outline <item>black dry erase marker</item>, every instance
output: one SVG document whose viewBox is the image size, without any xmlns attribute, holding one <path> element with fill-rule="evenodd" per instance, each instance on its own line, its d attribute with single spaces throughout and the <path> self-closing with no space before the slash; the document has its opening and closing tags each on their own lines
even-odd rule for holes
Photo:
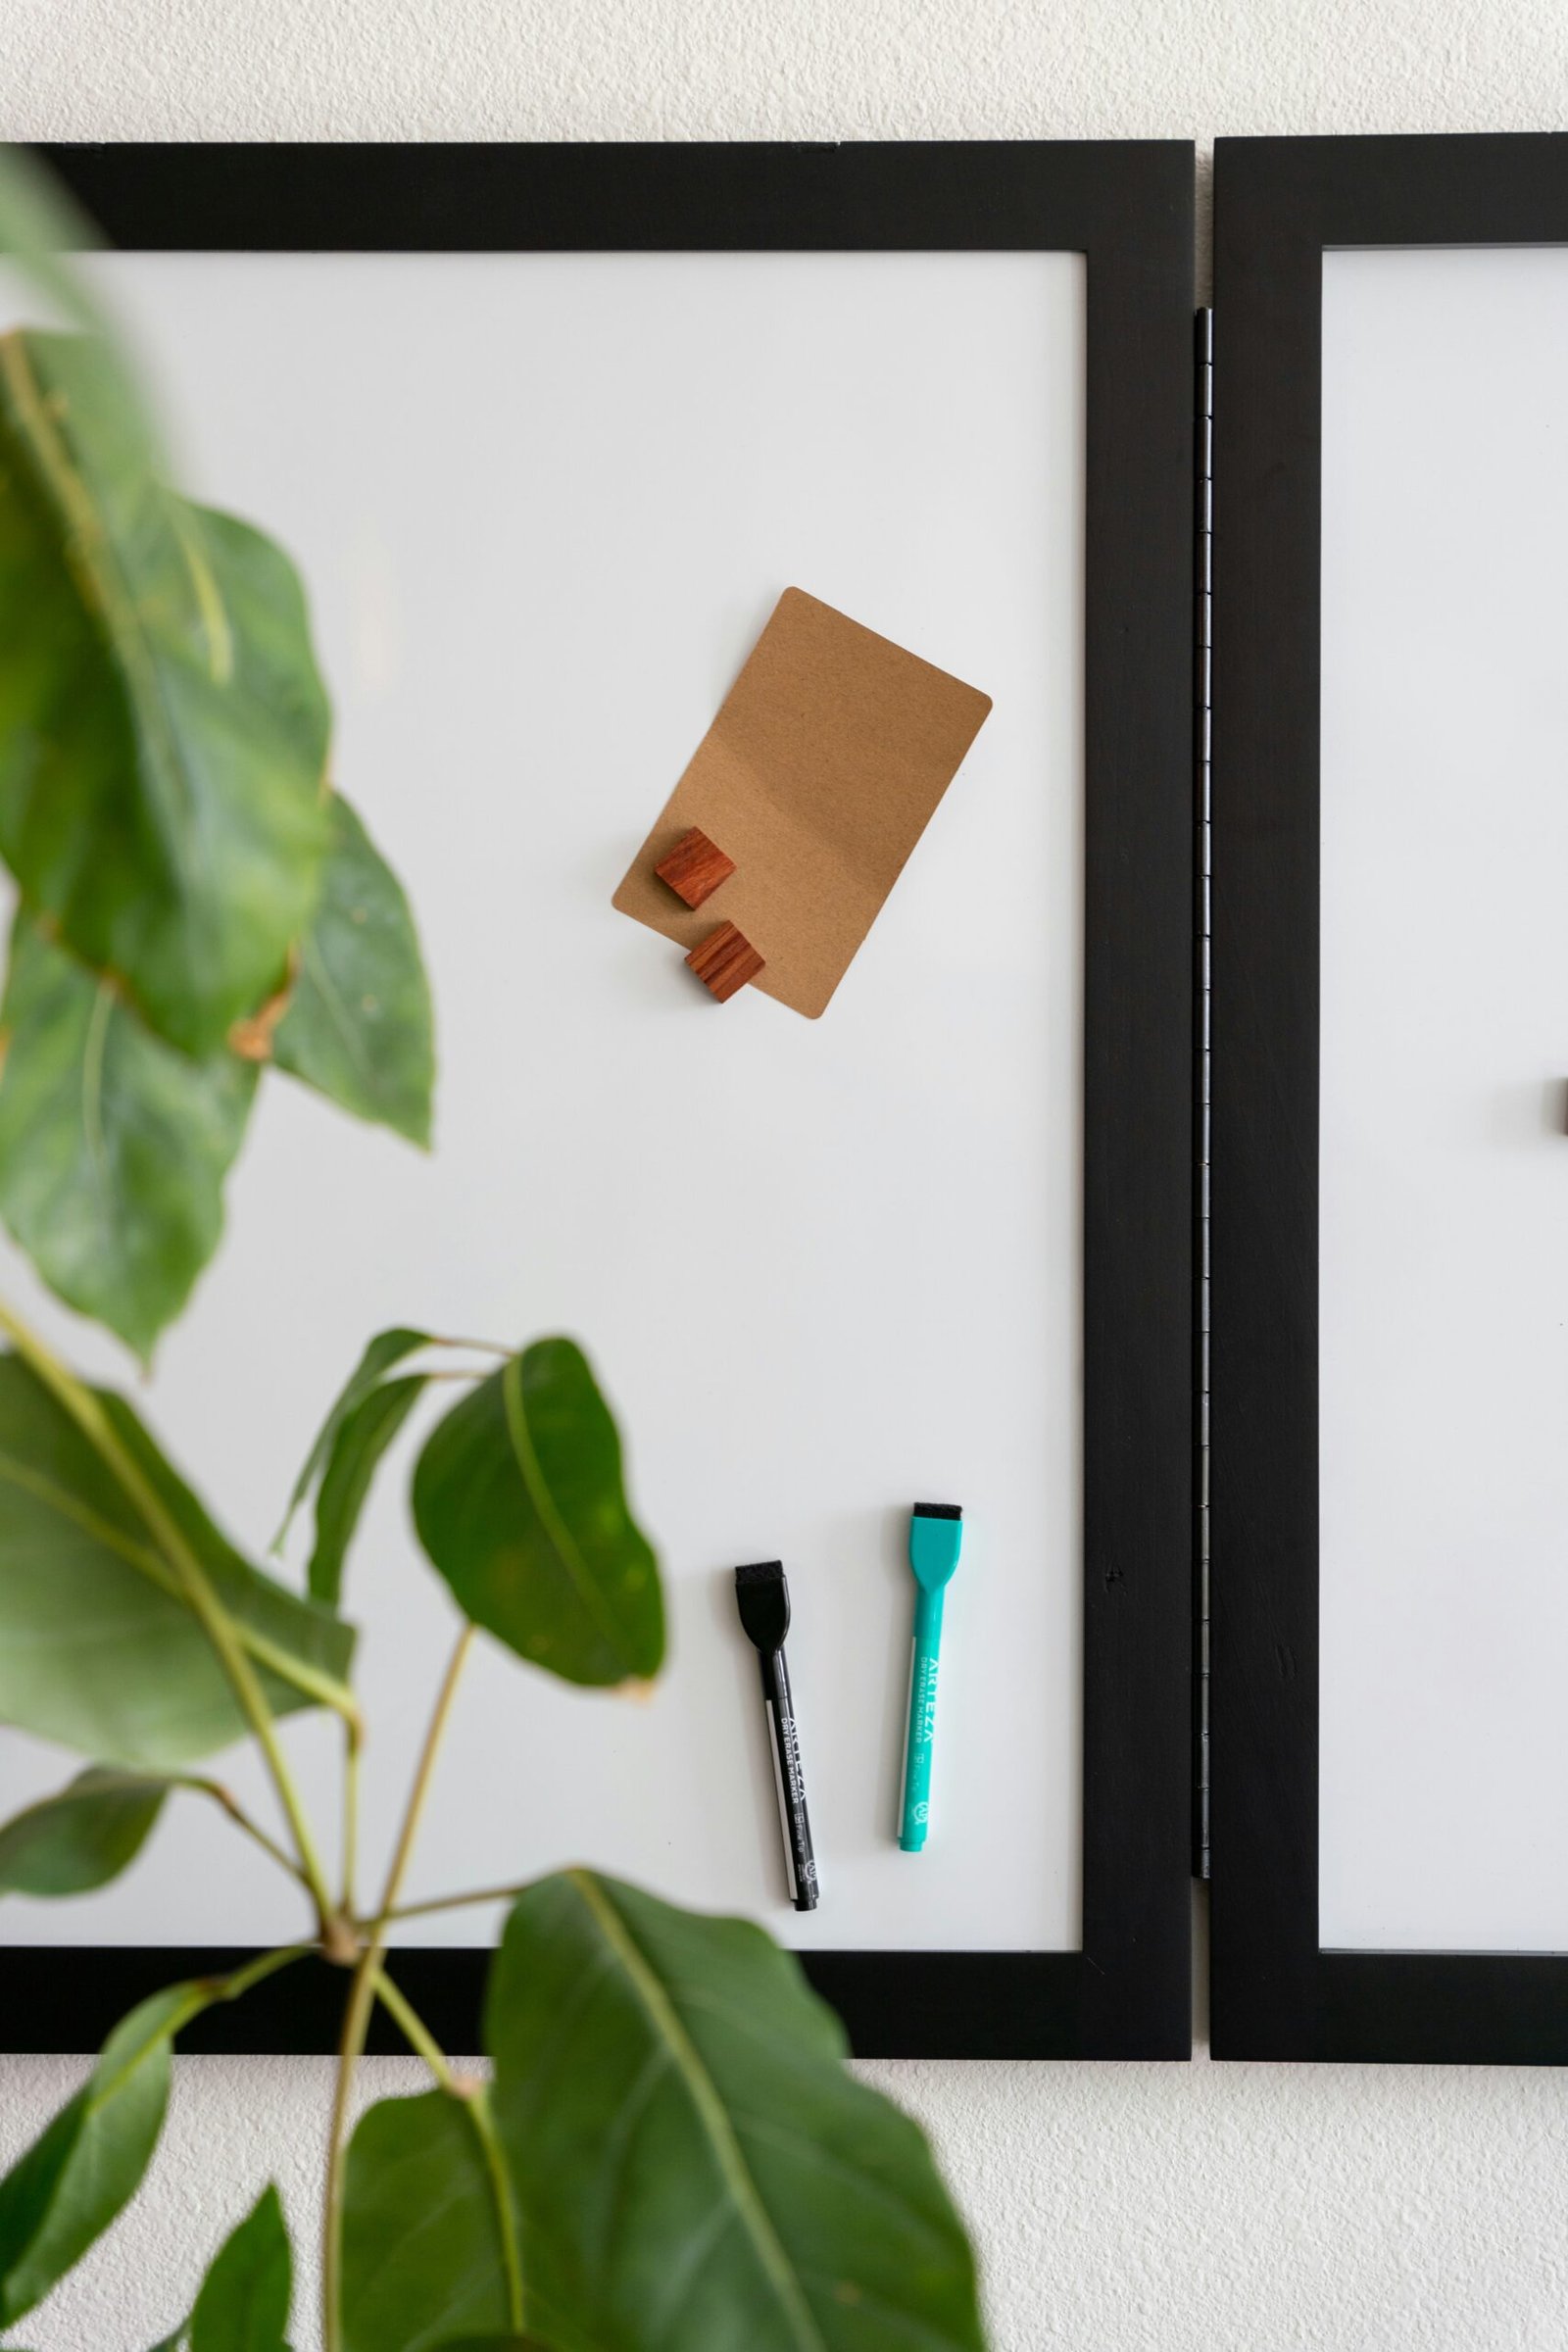
<svg viewBox="0 0 1568 2352">
<path fill-rule="evenodd" d="M 780 1811 L 790 1899 L 798 1911 L 808 1911 L 817 1907 L 818 1889 L 793 1704 L 783 1645 L 791 1620 L 788 1589 L 781 1562 L 771 1561 L 737 1567 L 735 1577 L 738 1607 L 743 1629 L 757 1649 Z"/>
</svg>

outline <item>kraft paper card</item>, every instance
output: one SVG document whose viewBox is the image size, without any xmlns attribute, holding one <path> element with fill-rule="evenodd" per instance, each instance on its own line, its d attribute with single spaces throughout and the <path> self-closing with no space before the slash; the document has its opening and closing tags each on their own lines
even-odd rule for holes
<svg viewBox="0 0 1568 2352">
<path fill-rule="evenodd" d="M 613 906 L 690 952 L 724 923 L 734 924 L 764 960 L 753 985 L 809 1018 L 823 1012 L 992 707 L 989 698 L 796 588 L 786 589 L 711 726 L 613 897 Z M 696 827 L 736 868 L 693 910 L 654 869 Z"/>
</svg>

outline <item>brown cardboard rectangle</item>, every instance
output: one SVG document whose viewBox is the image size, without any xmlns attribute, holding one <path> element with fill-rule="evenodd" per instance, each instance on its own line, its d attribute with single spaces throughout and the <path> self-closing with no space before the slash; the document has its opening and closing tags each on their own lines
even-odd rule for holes
<svg viewBox="0 0 1568 2352">
<path fill-rule="evenodd" d="M 754 986 L 810 1018 L 823 1012 L 992 707 L 990 699 L 795 587 L 786 589 L 719 711 L 613 897 L 614 906 L 689 951 L 721 921 L 733 922 L 765 959 Z M 737 869 L 700 909 L 689 910 L 653 870 L 693 825 L 734 859 Z"/>
</svg>

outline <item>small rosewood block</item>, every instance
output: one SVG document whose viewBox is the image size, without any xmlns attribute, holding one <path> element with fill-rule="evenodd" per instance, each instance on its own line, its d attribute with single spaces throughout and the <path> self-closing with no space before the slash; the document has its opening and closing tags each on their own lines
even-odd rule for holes
<svg viewBox="0 0 1568 2352">
<path fill-rule="evenodd" d="M 655 868 L 655 872 L 692 909 L 698 908 L 735 870 L 735 863 L 698 828 L 691 828 Z"/>
<path fill-rule="evenodd" d="M 724 1002 L 764 969 L 764 960 L 734 924 L 726 921 L 692 950 L 685 960 L 718 1002 Z"/>
</svg>

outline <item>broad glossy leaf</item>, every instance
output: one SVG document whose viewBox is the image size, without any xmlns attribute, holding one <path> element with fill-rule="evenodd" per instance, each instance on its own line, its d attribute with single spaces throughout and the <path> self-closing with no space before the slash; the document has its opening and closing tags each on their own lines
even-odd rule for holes
<svg viewBox="0 0 1568 2352">
<path fill-rule="evenodd" d="M 321 791 L 330 723 L 297 575 L 283 554 L 250 527 L 175 498 L 149 471 L 144 443 L 98 339 L 16 331 L 0 341 L 0 849 L 31 906 L 54 916 L 66 941 L 91 968 L 119 973 L 151 1026 L 188 1052 L 207 1054 L 283 980 L 290 950 L 314 912 L 327 829 Z"/>
<path fill-rule="evenodd" d="M 286 2352 L 285 2337 L 292 2292 L 292 2261 L 288 2233 L 276 2188 L 270 2184 L 254 2208 L 220 2247 L 200 2289 L 189 2326 L 189 2352 Z"/>
<path fill-rule="evenodd" d="M 23 916 L 13 929 L 10 972 L 0 1015 L 5 1056 L 0 1072 L 0 1214 L 49 1285 L 72 1306 L 109 1326 L 145 1360 L 161 1331 L 177 1316 L 222 1233 L 222 1185 L 243 1139 L 257 1085 L 257 1068 L 222 1051 L 201 1059 L 186 1056 L 151 1032 L 109 982 L 95 977 Z"/>
<path fill-rule="evenodd" d="M 125 354 L 118 348 L 115 327 L 98 289 L 75 265 L 74 257 L 101 248 L 104 239 L 59 178 L 23 146 L 0 144 L 0 249 L 15 260 L 71 323 L 97 335 L 122 373 L 122 401 L 150 452 L 156 445 L 153 428 L 142 408 Z"/>
<path fill-rule="evenodd" d="M 430 2352 L 461 2334 L 504 2333 L 510 2315 L 495 2189 L 466 2102 L 438 2089 L 417 2097 L 384 2100 L 369 2108 L 353 2133 L 347 2168 L 343 2240 L 342 2310 L 346 2352 Z"/>
<path fill-rule="evenodd" d="M 686 1914 L 625 1885 L 578 1871 L 540 1881 L 514 1905 L 490 1981 L 486 2037 L 497 2067 L 493 2105 L 522 2213 L 526 2317 L 565 2352 L 979 2352 L 982 2340 L 972 2256 L 918 2128 L 845 2070 L 845 2035 L 790 1958 L 750 1923 Z"/>
<path fill-rule="evenodd" d="M 167 1780 L 92 1766 L 56 1794 L 29 1807 L 0 1827 L 0 1892 L 45 1897 L 67 1896 L 94 1889 L 112 1881 L 135 1858 L 155 1823 L 172 1784 Z"/>
<path fill-rule="evenodd" d="M 421 1147 L 429 1144 L 434 1068 L 432 1016 L 429 991 L 407 896 L 347 802 L 333 796 L 328 848 L 316 913 L 301 945 L 299 966 L 287 1009 L 271 1041 L 275 1063 L 362 1119 L 382 1123 Z"/>
<path fill-rule="evenodd" d="M 558 1337 L 529 1346 L 462 1400 L 432 1433 L 417 1462 L 412 1494 L 419 1539 L 469 1619 L 497 1636 L 520 1656 L 576 1684 L 604 1686 L 657 1674 L 664 1647 L 662 1601 L 655 1554 L 625 1504 L 617 1430 L 584 1356 L 571 1341 Z"/>
<path fill-rule="evenodd" d="M 56 175 L 26 149 L 14 143 L 0 145 L 0 247 L 46 296 L 64 321 L 96 337 L 105 369 L 113 380 L 126 437 L 141 446 L 149 471 L 164 472 L 160 437 L 115 318 L 101 291 L 77 266 L 76 257 L 102 248 L 101 232 Z"/>
<path fill-rule="evenodd" d="M 382 1381 L 388 1370 L 431 1343 L 431 1335 L 407 1327 L 391 1327 L 375 1335 L 367 1345 L 355 1368 L 333 1401 L 313 1442 L 308 1457 L 295 1483 L 284 1518 L 272 1544 L 275 1551 L 282 1543 L 298 1509 L 323 1472 L 343 1423 Z"/>
<path fill-rule="evenodd" d="M 370 1392 L 339 1426 L 318 1494 L 315 1517 L 315 1543 L 308 1569 L 309 1590 L 317 1601 L 335 1609 L 340 1603 L 344 1560 L 377 1466 L 426 1385 L 424 1376 L 417 1374 L 387 1382 Z"/>
<path fill-rule="evenodd" d="M 0 1720 L 119 1765 L 170 1771 L 230 1743 L 246 1730 L 224 1674 L 123 1490 L 74 1423 L 17 1356 L 0 1354 Z M 106 1416 L 181 1529 L 246 1637 L 340 1683 L 347 1675 L 355 1637 L 345 1622 L 262 1575 L 227 1544 L 122 1398 L 98 1393 Z M 263 1690 L 279 1714 L 312 1702 L 258 1659 Z"/>
<path fill-rule="evenodd" d="M 168 2099 L 172 2035 L 206 2000 L 201 1988 L 177 1984 L 155 1995 L 132 2011 L 111 2034 L 87 2082 L 0 2183 L 0 2327 L 8 2326 L 35 2306 L 112 2223 L 136 2191 L 156 2144 Z"/>
<path fill-rule="evenodd" d="M 0 250 L 13 257 L 75 325 L 96 330 L 101 320 L 92 290 L 65 258 L 69 254 L 91 250 L 103 241 L 65 188 L 28 150 L 14 144 L 0 144 Z"/>
</svg>

